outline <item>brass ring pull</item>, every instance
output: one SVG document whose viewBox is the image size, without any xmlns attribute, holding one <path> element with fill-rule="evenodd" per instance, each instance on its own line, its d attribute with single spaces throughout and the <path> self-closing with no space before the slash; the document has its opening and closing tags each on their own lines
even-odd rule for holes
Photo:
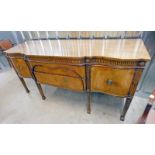
<svg viewBox="0 0 155 155">
<path fill-rule="evenodd" d="M 107 80 L 107 84 L 110 85 L 112 85 L 113 81 L 111 80 Z"/>
</svg>

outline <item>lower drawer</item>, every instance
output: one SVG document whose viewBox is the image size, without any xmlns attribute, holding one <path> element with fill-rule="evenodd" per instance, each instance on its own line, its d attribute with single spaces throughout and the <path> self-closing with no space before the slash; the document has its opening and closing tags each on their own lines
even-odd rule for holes
<svg viewBox="0 0 155 155">
<path fill-rule="evenodd" d="M 60 75 L 49 74 L 36 72 L 35 75 L 38 82 L 43 84 L 47 84 L 62 88 L 69 89 L 77 91 L 83 91 L 85 89 L 85 85 L 83 80 L 80 78 L 66 76 Z"/>
</svg>

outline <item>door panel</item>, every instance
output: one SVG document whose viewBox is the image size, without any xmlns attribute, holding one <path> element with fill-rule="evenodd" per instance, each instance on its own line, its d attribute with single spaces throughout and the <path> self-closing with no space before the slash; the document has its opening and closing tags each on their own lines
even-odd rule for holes
<svg viewBox="0 0 155 155">
<path fill-rule="evenodd" d="M 134 69 L 123 69 L 113 68 L 101 66 L 92 66 L 91 69 L 91 91 L 96 92 L 101 92 L 109 94 L 124 97 L 122 96 L 127 96 L 129 91 L 130 87 L 134 74 Z"/>
</svg>

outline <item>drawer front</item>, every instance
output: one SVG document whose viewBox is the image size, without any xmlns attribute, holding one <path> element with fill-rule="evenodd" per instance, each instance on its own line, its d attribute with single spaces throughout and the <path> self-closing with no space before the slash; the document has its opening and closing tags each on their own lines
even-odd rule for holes
<svg viewBox="0 0 155 155">
<path fill-rule="evenodd" d="M 36 79 L 39 83 L 46 84 L 48 84 L 62 88 L 69 89 L 77 91 L 81 91 L 85 90 L 85 66 L 72 66 L 66 65 L 52 64 L 38 63 L 40 64 L 35 63 L 35 64 L 31 62 L 31 66 L 33 66 L 34 76 L 35 74 Z"/>
<path fill-rule="evenodd" d="M 109 68 L 102 66 L 92 66 L 91 69 L 91 91 L 96 92 L 101 92 L 109 94 L 124 97 L 122 96 L 127 96 L 131 85 L 134 74 L 134 69 L 127 69 Z"/>
<path fill-rule="evenodd" d="M 25 59 L 19 58 L 11 58 L 12 63 L 13 61 L 14 66 L 17 71 L 19 75 L 25 78 L 27 78 L 31 77 L 30 71 L 29 70 L 24 60 Z"/>
<path fill-rule="evenodd" d="M 84 86 L 85 88 L 84 84 L 85 80 L 84 82 L 82 79 L 74 77 L 66 76 L 62 75 L 48 74 L 43 73 L 35 72 L 35 76 L 38 82 L 43 84 L 47 84 L 62 88 L 67 89 L 78 91 L 82 91 L 85 89 Z"/>
</svg>

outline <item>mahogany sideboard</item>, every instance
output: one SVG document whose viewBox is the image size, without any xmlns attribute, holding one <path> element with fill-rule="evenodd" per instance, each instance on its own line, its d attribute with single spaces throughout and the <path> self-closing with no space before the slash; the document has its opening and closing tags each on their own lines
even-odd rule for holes
<svg viewBox="0 0 155 155">
<path fill-rule="evenodd" d="M 91 93 L 95 92 L 99 92 L 125 98 L 127 98 L 120 118 L 123 122 L 126 113 L 129 107 L 137 87 L 139 81 L 146 63 L 150 58 L 149 54 L 142 40 L 140 39 L 67 39 L 61 40 L 33 40 L 27 41 L 16 46 L 10 49 L 5 51 L 7 56 L 11 61 L 13 67 L 23 85 L 27 92 L 30 92 L 26 85 L 24 78 L 33 78 L 36 85 L 43 99 L 46 99 L 42 89 L 41 84 L 47 84 L 66 89 L 82 92 L 87 92 L 88 96 L 87 111 L 89 114 L 91 111 Z"/>
</svg>

